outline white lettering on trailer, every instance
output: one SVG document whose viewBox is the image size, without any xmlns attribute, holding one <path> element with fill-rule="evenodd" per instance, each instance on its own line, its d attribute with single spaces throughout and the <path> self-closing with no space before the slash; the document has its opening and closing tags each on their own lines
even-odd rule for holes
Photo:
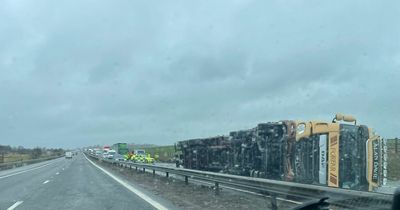
<svg viewBox="0 0 400 210">
<path fill-rule="evenodd" d="M 320 135 L 319 142 L 319 158 L 320 162 L 319 167 L 319 183 L 322 184 L 326 185 L 327 181 L 327 135 Z"/>
</svg>

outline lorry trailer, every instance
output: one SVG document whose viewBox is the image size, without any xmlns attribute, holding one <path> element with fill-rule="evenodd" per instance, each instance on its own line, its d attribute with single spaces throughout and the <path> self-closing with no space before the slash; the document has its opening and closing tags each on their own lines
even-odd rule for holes
<svg viewBox="0 0 400 210">
<path fill-rule="evenodd" d="M 371 128 L 364 125 L 358 125 L 355 118 L 349 115 L 337 114 L 332 121 L 306 120 L 284 120 L 276 122 L 261 123 L 250 129 L 230 132 L 228 135 L 204 138 L 185 140 L 177 143 L 177 166 L 181 165 L 185 168 L 226 173 L 247 176 L 327 186 L 331 187 L 367 191 L 374 191 L 378 187 L 386 184 L 387 168 L 386 141 L 374 132 Z"/>
</svg>

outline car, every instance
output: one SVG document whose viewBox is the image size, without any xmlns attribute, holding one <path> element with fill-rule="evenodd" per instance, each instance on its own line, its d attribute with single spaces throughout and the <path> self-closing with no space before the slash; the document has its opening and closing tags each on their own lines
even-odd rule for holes
<svg viewBox="0 0 400 210">
<path fill-rule="evenodd" d="M 110 150 L 106 153 L 105 158 L 108 159 L 114 159 L 114 157 L 116 153 L 116 151 L 114 150 Z"/>
<path fill-rule="evenodd" d="M 114 160 L 119 161 L 125 161 L 125 159 L 123 155 L 116 153 L 113 158 Z"/>
</svg>

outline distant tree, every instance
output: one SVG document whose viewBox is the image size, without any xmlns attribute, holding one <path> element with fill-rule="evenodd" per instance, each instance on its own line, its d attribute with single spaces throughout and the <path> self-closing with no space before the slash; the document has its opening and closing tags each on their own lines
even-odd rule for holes
<svg viewBox="0 0 400 210">
<path fill-rule="evenodd" d="M 60 148 L 55 150 L 55 155 L 59 156 L 64 154 L 66 152 L 62 149 Z"/>
<path fill-rule="evenodd" d="M 38 147 L 34 148 L 31 152 L 31 158 L 33 159 L 35 159 L 39 158 L 42 154 L 42 149 Z"/>
<path fill-rule="evenodd" d="M 30 151 L 31 149 L 24 148 L 23 146 L 18 146 L 15 150 L 17 153 L 22 154 L 28 154 L 32 151 Z"/>
<path fill-rule="evenodd" d="M 50 156 L 59 156 L 65 153 L 63 149 L 60 148 L 56 149 L 50 148 L 52 149 L 47 149 L 47 152 L 48 150 Z"/>
<path fill-rule="evenodd" d="M 10 146 L 6 145 L 0 145 L 0 153 L 8 153 L 12 151 L 12 148 Z"/>
</svg>

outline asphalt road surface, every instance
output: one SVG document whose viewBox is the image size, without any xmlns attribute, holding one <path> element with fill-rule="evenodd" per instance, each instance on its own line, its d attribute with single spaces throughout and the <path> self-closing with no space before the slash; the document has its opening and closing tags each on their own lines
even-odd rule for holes
<svg viewBox="0 0 400 210">
<path fill-rule="evenodd" d="M 7 209 L 11 210 L 14 209 L 40 210 L 49 209 L 53 210 L 72 209 L 114 209 L 118 210 L 129 209 L 166 209 L 166 207 L 157 202 L 157 200 L 143 193 L 135 187 L 113 177 L 95 166 L 85 158 L 82 153 L 72 159 L 67 159 L 61 158 L 32 165 L 4 171 L 0 171 L 0 210 Z"/>
</svg>

